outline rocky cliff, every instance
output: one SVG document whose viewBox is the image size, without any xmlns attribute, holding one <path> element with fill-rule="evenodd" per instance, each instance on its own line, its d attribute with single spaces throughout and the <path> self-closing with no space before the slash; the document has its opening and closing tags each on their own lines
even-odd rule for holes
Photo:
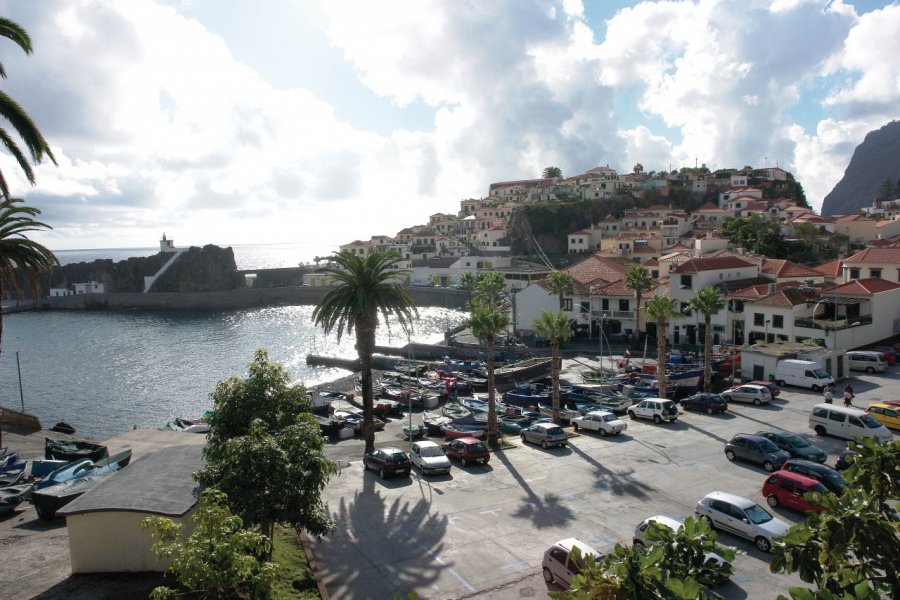
<svg viewBox="0 0 900 600">
<path fill-rule="evenodd" d="M 900 122 L 894 120 L 880 129 L 867 134 L 864 140 L 855 150 L 843 177 L 834 188 L 824 199 L 821 214 L 826 216 L 858 213 L 860 208 L 872 205 L 874 199 L 878 196 L 884 181 L 889 179 L 896 184 L 900 175 Z"/>
</svg>

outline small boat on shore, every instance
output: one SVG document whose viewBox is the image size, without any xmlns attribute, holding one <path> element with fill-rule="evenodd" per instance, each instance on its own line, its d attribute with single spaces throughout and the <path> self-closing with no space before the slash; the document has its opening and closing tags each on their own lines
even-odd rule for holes
<svg viewBox="0 0 900 600">
<path fill-rule="evenodd" d="M 177 431 L 189 433 L 208 433 L 210 430 L 210 425 L 201 419 L 196 419 L 194 420 L 181 418 L 179 417 L 167 423 L 166 428 L 173 431 Z"/>
<path fill-rule="evenodd" d="M 426 429 L 423 425 L 417 424 L 409 425 L 411 424 L 403 424 L 402 429 L 404 439 L 419 439 L 425 436 Z"/>
<path fill-rule="evenodd" d="M 482 429 L 469 428 L 450 423 L 448 423 L 441 426 L 441 433 L 447 438 L 452 438 L 473 437 L 477 439 L 483 439 L 486 435 L 486 431 Z"/>
<path fill-rule="evenodd" d="M 22 484 L 4 488 L 0 488 L 0 515 L 8 513 L 15 509 L 21 503 L 31 497 L 34 490 L 34 484 Z"/>
<path fill-rule="evenodd" d="M 48 430 L 60 433 L 69 434 L 69 435 L 74 434 L 76 430 L 73 426 L 68 423 L 64 421 L 60 421 Z"/>
<path fill-rule="evenodd" d="M 451 423 L 451 418 L 440 413 L 424 411 L 423 414 L 423 422 L 430 435 L 439 435 L 442 433 L 441 428 L 443 425 Z"/>
<path fill-rule="evenodd" d="M 0 488 L 4 488 L 18 484 L 24 476 L 24 462 L 21 470 L 3 474 L 0 474 Z"/>
<path fill-rule="evenodd" d="M 87 459 L 72 462 L 52 472 L 36 485 L 37 490 L 44 489 L 60 483 L 74 479 L 78 479 L 97 474 L 113 472 L 125 467 L 130 463 L 133 450 L 129 449 L 98 461 Z"/>
<path fill-rule="evenodd" d="M 9 473 L 24 470 L 26 463 L 24 460 L 20 460 L 18 453 L 14 452 L 0 458 L 0 473 Z"/>
<path fill-rule="evenodd" d="M 45 459 L 52 459 L 74 461 L 84 459 L 88 459 L 94 461 L 101 460 L 109 456 L 107 446 L 81 441 L 71 441 L 53 440 L 49 438 L 45 438 Z"/>
<path fill-rule="evenodd" d="M 115 472 L 107 472 L 76 479 L 70 480 L 35 491 L 31 498 L 36 510 L 39 519 L 43 521 L 52 521 L 55 517 L 58 510 L 90 490 L 95 488 Z"/>
</svg>

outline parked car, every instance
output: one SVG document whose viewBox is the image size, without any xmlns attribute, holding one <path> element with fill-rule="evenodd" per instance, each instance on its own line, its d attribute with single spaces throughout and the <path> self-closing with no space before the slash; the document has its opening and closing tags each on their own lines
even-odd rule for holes
<svg viewBox="0 0 900 600">
<path fill-rule="evenodd" d="M 544 579 L 547 583 L 555 583 L 567 590 L 573 577 L 581 572 L 586 558 L 591 557 L 598 562 L 604 559 L 604 555 L 587 544 L 575 538 L 567 538 L 557 542 L 545 551 L 542 563 L 542 571 Z M 578 553 L 573 552 L 577 547 Z"/>
<path fill-rule="evenodd" d="M 681 406 L 687 410 L 698 410 L 707 412 L 707 414 L 713 414 L 727 411 L 727 403 L 721 395 L 717 394 L 701 392 L 681 400 Z"/>
<path fill-rule="evenodd" d="M 780 470 L 796 473 L 814 479 L 822 484 L 830 491 L 838 495 L 842 494 L 846 486 L 846 482 L 839 471 L 826 465 L 805 460 L 792 458 L 783 464 Z M 840 456 L 838 460 L 840 462 Z"/>
<path fill-rule="evenodd" d="M 411 461 L 414 466 L 418 467 L 423 475 L 434 474 L 449 473 L 451 469 L 451 463 L 445 452 L 439 445 L 432 441 L 426 440 L 413 442 L 410 453 Z"/>
<path fill-rule="evenodd" d="M 889 443 L 893 438 L 893 434 L 870 414 L 858 408 L 841 406 L 827 403 L 821 403 L 813 406 L 809 419 L 809 426 L 819 435 L 831 435 L 847 439 L 856 439 L 866 437 L 875 437 L 882 443 Z"/>
<path fill-rule="evenodd" d="M 835 382 L 832 376 L 817 362 L 797 359 L 782 359 L 776 364 L 775 381 L 781 388 L 787 384 L 810 389 L 815 392 L 819 392 L 826 386 L 833 386 Z"/>
<path fill-rule="evenodd" d="M 848 368 L 851 370 L 860 370 L 868 373 L 883 372 L 887 369 L 887 362 L 885 357 L 882 352 L 868 351 L 854 351 L 846 353 Z"/>
<path fill-rule="evenodd" d="M 773 382 L 766 381 L 762 380 L 754 380 L 747 383 L 754 385 L 760 385 L 767 388 L 770 392 L 771 396 L 774 398 L 780 396 L 780 389 L 778 385 Z"/>
<path fill-rule="evenodd" d="M 520 434 L 522 442 L 538 443 L 545 449 L 551 446 L 563 446 L 567 445 L 567 437 L 565 431 L 559 426 L 551 422 L 538 422 L 522 430 Z"/>
<path fill-rule="evenodd" d="M 407 453 L 400 449 L 395 447 L 389 447 L 385 448 L 377 449 L 365 454 L 363 460 L 364 468 L 378 471 L 380 477 L 383 479 L 390 475 L 401 474 L 405 476 L 409 476 L 411 471 L 411 462 Z"/>
<path fill-rule="evenodd" d="M 751 500 L 727 492 L 715 491 L 706 495 L 695 505 L 695 512 L 698 516 L 708 518 L 714 527 L 753 541 L 761 552 L 770 552 L 774 539 L 784 535 L 789 529 L 789 525 L 783 521 L 774 517 L 766 510 Z"/>
<path fill-rule="evenodd" d="M 726 458 L 731 462 L 738 459 L 762 465 L 767 472 L 772 472 L 780 468 L 790 458 L 790 454 L 780 448 L 771 441 L 764 437 L 747 434 L 737 434 L 726 444 L 724 450 Z"/>
<path fill-rule="evenodd" d="M 653 543 L 647 539 L 646 535 L 651 523 L 655 523 L 668 528 L 675 533 L 683 527 L 683 522 L 667 516 L 659 515 L 645 519 L 636 526 L 633 536 L 633 543 L 636 548 L 641 548 Z M 704 555 L 705 563 L 713 563 L 717 567 L 709 571 L 707 584 L 716 585 L 723 583 L 733 571 L 731 564 L 715 552 L 709 552 Z"/>
<path fill-rule="evenodd" d="M 460 460 L 461 465 L 465 467 L 469 464 L 475 464 L 480 463 L 489 464 L 490 454 L 488 450 L 480 440 L 472 437 L 463 437 L 449 441 L 442 446 L 448 457 Z"/>
<path fill-rule="evenodd" d="M 900 357 L 900 353 L 894 348 L 889 346 L 875 346 L 870 349 L 876 351 L 880 351 L 886 356 L 888 364 L 892 365 L 896 364 L 896 360 Z"/>
<path fill-rule="evenodd" d="M 780 448 L 789 453 L 792 458 L 798 458 L 808 460 L 819 463 L 824 463 L 827 459 L 827 453 L 797 434 L 778 430 L 764 430 L 756 432 L 756 435 L 767 438 L 776 444 Z"/>
<path fill-rule="evenodd" d="M 603 411 L 591 411 L 583 416 L 572 419 L 573 430 L 578 431 L 582 429 L 599 432 L 601 436 L 612 435 L 618 435 L 627 429 L 627 424 L 611 412 Z"/>
<path fill-rule="evenodd" d="M 675 421 L 678 416 L 678 410 L 675 404 L 672 400 L 661 398 L 650 398 L 643 400 L 637 404 L 628 408 L 627 413 L 631 419 L 642 418 L 651 419 L 658 423 L 665 421 Z"/>
<path fill-rule="evenodd" d="M 900 407 L 895 406 L 882 402 L 876 402 L 871 404 L 867 407 L 866 412 L 883 425 L 891 429 L 900 429 Z"/>
<path fill-rule="evenodd" d="M 731 388 L 722 393 L 722 397 L 729 403 L 733 401 L 752 403 L 757 406 L 771 401 L 772 396 L 768 388 L 762 385 L 748 384 L 743 384 Z"/>
<path fill-rule="evenodd" d="M 845 449 L 840 452 L 838 457 L 836 461 L 834 469 L 838 471 L 842 471 L 847 469 L 852 463 L 851 457 L 856 455 L 857 453 L 849 449 Z"/>
<path fill-rule="evenodd" d="M 807 493 L 811 492 L 828 493 L 827 489 L 823 484 L 816 480 L 794 472 L 781 470 L 770 475 L 762 486 L 762 494 L 766 499 L 768 504 L 773 508 L 782 505 L 791 509 L 803 512 L 811 511 L 822 512 L 825 508 L 812 503 L 803 496 Z"/>
</svg>

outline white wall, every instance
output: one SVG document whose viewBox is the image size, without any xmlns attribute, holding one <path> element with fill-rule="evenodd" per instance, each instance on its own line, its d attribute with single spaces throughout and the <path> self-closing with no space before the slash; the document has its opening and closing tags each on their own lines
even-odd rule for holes
<svg viewBox="0 0 900 600">
<path fill-rule="evenodd" d="M 533 323 L 538 319 L 543 311 L 555 311 L 559 309 L 559 303 L 558 296 L 549 294 L 543 286 L 533 283 L 515 295 L 516 328 L 527 333 L 533 331 Z"/>
</svg>

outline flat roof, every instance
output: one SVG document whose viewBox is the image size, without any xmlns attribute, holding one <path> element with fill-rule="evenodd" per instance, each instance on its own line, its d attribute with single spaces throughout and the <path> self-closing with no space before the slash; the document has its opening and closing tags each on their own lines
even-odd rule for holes
<svg viewBox="0 0 900 600">
<path fill-rule="evenodd" d="M 203 445 L 191 444 L 159 449 L 137 460 L 125 468 L 111 476 L 98 486 L 59 510 L 57 514 L 68 515 L 112 511 L 138 512 L 173 517 L 182 517 L 198 502 L 201 486 L 193 478 L 193 473 L 204 467 Z"/>
<path fill-rule="evenodd" d="M 817 345 L 794 342 L 771 342 L 769 343 L 761 342 L 750 346 L 742 348 L 742 352 L 751 352 L 768 356 L 777 357 L 782 357 L 799 353 L 812 354 L 826 354 L 830 350 Z"/>
</svg>

